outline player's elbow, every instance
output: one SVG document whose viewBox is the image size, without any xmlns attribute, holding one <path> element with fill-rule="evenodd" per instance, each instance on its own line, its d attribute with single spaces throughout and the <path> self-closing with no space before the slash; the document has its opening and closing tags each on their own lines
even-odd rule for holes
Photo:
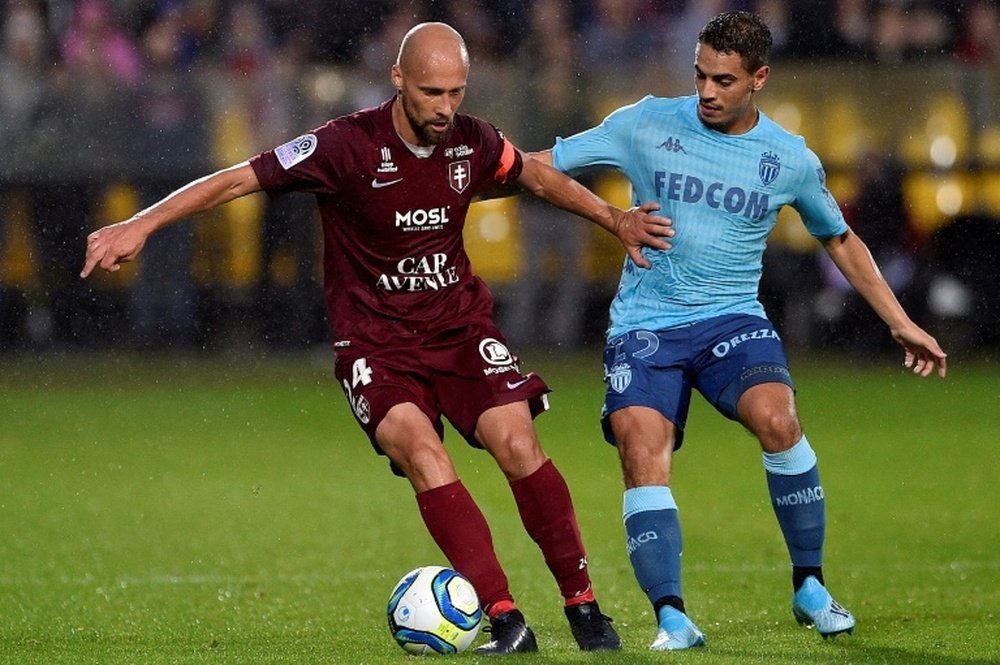
<svg viewBox="0 0 1000 665">
<path fill-rule="evenodd" d="M 526 153 L 528 157 L 548 166 L 553 166 L 551 150 L 543 150 L 545 151 L 532 152 Z"/>
</svg>

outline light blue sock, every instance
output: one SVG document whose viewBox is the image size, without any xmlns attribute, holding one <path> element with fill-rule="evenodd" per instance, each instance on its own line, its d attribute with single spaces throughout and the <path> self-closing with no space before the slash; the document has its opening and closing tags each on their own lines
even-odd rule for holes
<svg viewBox="0 0 1000 665">
<path fill-rule="evenodd" d="M 644 486 L 626 490 L 624 494 L 623 511 L 627 549 L 636 578 L 652 604 L 667 596 L 682 597 L 680 580 L 682 543 L 677 507 L 669 487 L 663 486 Z"/>
<path fill-rule="evenodd" d="M 791 449 L 778 453 L 763 453 L 763 461 L 772 504 L 789 552 L 793 566 L 821 567 L 822 563 L 825 532 L 825 510 L 824 491 L 820 483 L 815 454 L 804 435 Z"/>
</svg>

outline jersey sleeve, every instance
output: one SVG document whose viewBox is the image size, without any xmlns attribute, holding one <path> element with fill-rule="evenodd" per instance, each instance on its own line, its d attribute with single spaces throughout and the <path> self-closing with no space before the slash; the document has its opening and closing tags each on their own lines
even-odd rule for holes
<svg viewBox="0 0 1000 665">
<path fill-rule="evenodd" d="M 332 121 L 323 126 L 252 158 L 250 163 L 263 189 L 270 197 L 293 191 L 316 193 L 333 193 L 339 190 L 341 177 L 349 168 L 345 161 L 350 157 L 345 147 L 351 145 L 346 130 Z"/>
<path fill-rule="evenodd" d="M 795 202 L 793 206 L 800 214 L 809 233 L 817 239 L 831 238 L 844 233 L 849 229 L 839 206 L 827 187 L 825 172 L 819 159 L 813 151 L 805 148 L 805 167 Z"/>
<path fill-rule="evenodd" d="M 469 139 L 476 147 L 473 153 L 478 162 L 477 187 L 488 179 L 503 184 L 516 180 L 520 175 L 523 165 L 521 154 L 505 136 L 502 131 L 490 123 L 477 117 L 462 115 L 461 121 Z M 469 146 L 462 146 L 451 150 L 460 150 Z"/>
<path fill-rule="evenodd" d="M 574 135 L 568 138 L 557 138 L 552 153 L 552 160 L 554 168 L 574 175 L 587 166 L 605 166 L 623 170 L 627 161 L 632 138 L 632 133 L 642 112 L 641 105 L 648 97 L 631 105 L 620 108 L 610 114 L 597 126 Z"/>
</svg>

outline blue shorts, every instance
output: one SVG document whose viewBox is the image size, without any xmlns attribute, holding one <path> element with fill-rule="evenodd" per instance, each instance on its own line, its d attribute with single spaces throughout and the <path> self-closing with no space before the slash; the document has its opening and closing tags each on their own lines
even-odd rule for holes
<svg viewBox="0 0 1000 665">
<path fill-rule="evenodd" d="M 738 314 L 721 316 L 689 325 L 658 332 L 635 330 L 610 340 L 604 351 L 604 368 L 606 392 L 601 418 L 605 438 L 609 443 L 616 444 L 608 417 L 615 410 L 631 406 L 645 406 L 657 410 L 677 427 L 676 449 L 681 445 L 690 403 L 692 389 L 696 389 L 721 413 L 730 419 L 737 420 L 736 405 L 743 392 L 755 385 L 772 382 L 783 383 L 794 389 L 783 344 L 769 320 L 755 316 Z"/>
</svg>

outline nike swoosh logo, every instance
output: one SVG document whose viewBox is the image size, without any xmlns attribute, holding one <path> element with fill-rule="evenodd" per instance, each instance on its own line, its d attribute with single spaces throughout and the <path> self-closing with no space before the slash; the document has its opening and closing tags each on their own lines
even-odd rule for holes
<svg viewBox="0 0 1000 665">
<path fill-rule="evenodd" d="M 402 181 L 403 178 L 399 178 L 391 181 L 378 181 L 377 179 L 373 179 L 371 183 L 371 188 L 380 188 L 390 186 L 397 183 Z"/>
<path fill-rule="evenodd" d="M 531 380 L 532 376 L 530 373 L 526 378 L 516 382 L 512 382 L 508 381 L 506 384 L 508 389 L 512 390 L 517 388 Z"/>
</svg>

